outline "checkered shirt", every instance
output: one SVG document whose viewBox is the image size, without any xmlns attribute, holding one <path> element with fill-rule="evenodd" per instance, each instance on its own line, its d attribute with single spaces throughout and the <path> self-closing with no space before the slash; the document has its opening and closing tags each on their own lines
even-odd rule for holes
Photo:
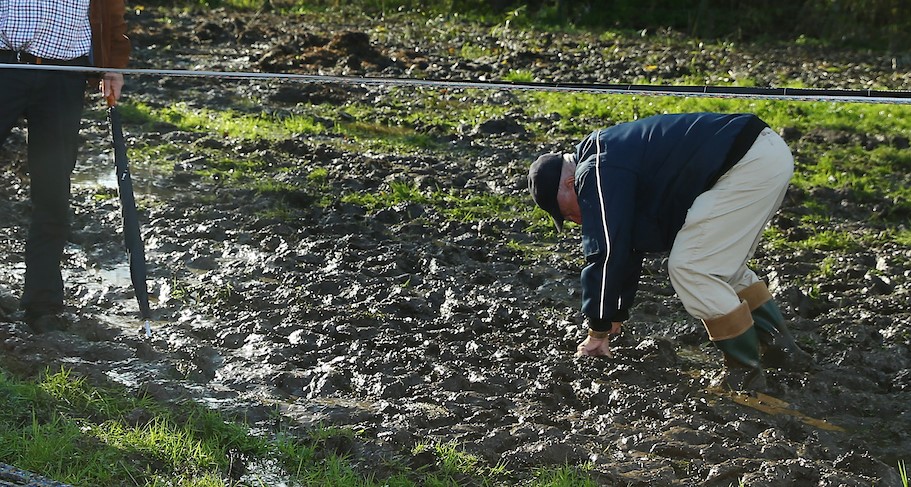
<svg viewBox="0 0 911 487">
<path fill-rule="evenodd" d="M 0 49 L 26 52 L 35 56 L 49 59 L 68 60 L 89 54 L 92 42 L 92 36 L 89 18 L 89 0 L 0 0 Z"/>
</svg>

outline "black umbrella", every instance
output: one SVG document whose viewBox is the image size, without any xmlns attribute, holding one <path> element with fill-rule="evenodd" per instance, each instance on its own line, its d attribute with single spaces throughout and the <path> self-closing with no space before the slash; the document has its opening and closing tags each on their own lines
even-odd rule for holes
<svg viewBox="0 0 911 487">
<path fill-rule="evenodd" d="M 110 122 L 113 144 L 118 190 L 122 206 L 123 228 L 125 247 L 128 254 L 131 279 L 139 308 L 141 317 L 147 321 L 151 316 L 146 278 L 147 274 L 145 258 L 144 244 L 141 238 L 138 216 L 129 169 L 125 143 L 122 131 L 121 117 L 115 104 L 108 108 L 108 117 Z M 146 321 L 146 334 L 150 331 Z"/>
</svg>

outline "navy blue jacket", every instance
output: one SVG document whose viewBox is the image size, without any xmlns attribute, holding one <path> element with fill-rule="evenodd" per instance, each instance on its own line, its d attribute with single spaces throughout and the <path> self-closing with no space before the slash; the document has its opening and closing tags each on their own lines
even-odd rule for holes
<svg viewBox="0 0 911 487">
<path fill-rule="evenodd" d="M 745 154 L 766 124 L 752 114 L 687 113 L 654 116 L 592 132 L 576 148 L 577 164 L 575 186 L 582 214 L 582 242 L 586 265 L 581 274 L 582 310 L 594 330 L 609 330 L 611 321 L 626 321 L 638 286 L 644 253 L 669 251 L 692 203 Z"/>
</svg>

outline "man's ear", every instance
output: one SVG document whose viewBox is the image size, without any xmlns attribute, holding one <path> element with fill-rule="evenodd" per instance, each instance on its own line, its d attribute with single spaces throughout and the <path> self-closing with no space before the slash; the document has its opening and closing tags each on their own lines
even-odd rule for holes
<svg viewBox="0 0 911 487">
<path fill-rule="evenodd" d="M 569 176 L 562 181 L 563 186 L 564 186 L 570 189 L 574 189 L 574 176 Z"/>
</svg>

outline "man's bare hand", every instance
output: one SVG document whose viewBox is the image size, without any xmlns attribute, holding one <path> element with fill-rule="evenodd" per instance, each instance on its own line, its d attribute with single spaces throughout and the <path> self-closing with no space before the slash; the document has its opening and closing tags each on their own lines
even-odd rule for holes
<svg viewBox="0 0 911 487">
<path fill-rule="evenodd" d="M 599 339 L 587 337 L 584 341 L 578 345 L 576 355 L 577 357 L 584 356 L 605 356 L 611 358 L 612 354 L 610 350 L 609 342 L 609 338 Z"/>
<path fill-rule="evenodd" d="M 103 96 L 107 101 L 109 106 L 115 106 L 121 95 L 122 88 L 124 84 L 124 79 L 122 74 L 118 73 L 105 73 L 100 83 L 100 88 Z"/>
<path fill-rule="evenodd" d="M 609 358 L 613 357 L 610 347 L 610 335 L 614 335 L 619 334 L 622 323 L 618 322 L 613 322 L 612 327 L 608 335 L 603 338 L 597 338 L 589 336 L 582 342 L 577 347 L 576 357 L 587 356 L 605 356 Z"/>
</svg>

